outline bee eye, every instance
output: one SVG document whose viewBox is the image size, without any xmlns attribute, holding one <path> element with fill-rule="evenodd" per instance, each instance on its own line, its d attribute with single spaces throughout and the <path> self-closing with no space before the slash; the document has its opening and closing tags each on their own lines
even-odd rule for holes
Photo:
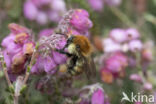
<svg viewBox="0 0 156 104">
<path fill-rule="evenodd" d="M 80 49 L 80 45 L 76 45 L 76 48 L 79 49 Z"/>
<path fill-rule="evenodd" d="M 74 37 L 72 36 L 69 38 L 68 38 L 67 42 L 68 44 L 72 42 Z"/>
</svg>

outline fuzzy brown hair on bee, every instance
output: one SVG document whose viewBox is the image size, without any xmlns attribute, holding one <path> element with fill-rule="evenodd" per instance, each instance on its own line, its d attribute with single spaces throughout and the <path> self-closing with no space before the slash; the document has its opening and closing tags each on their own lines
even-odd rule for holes
<svg viewBox="0 0 156 104">
<path fill-rule="evenodd" d="M 87 37 L 86 37 L 82 35 L 76 35 L 75 37 L 74 35 L 73 42 L 73 43 L 79 46 L 80 50 L 81 53 L 85 56 L 87 56 L 91 54 L 92 50 L 91 45 Z"/>
<path fill-rule="evenodd" d="M 94 62 L 91 57 L 92 49 L 91 44 L 87 37 L 80 35 L 72 35 L 68 37 L 67 42 L 64 48 L 60 50 L 55 50 L 57 51 L 68 56 L 69 58 L 69 60 L 67 62 L 67 70 L 69 74 L 70 72 L 70 75 L 77 75 L 83 72 L 85 72 L 88 78 L 92 76 L 92 75 L 95 76 L 96 71 L 95 67 Z M 65 49 L 66 47 L 68 51 L 65 51 Z"/>
</svg>

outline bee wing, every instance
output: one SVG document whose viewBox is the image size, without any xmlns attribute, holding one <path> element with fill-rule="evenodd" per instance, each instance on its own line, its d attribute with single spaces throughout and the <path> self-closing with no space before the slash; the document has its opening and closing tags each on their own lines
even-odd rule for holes
<svg viewBox="0 0 156 104">
<path fill-rule="evenodd" d="M 92 57 L 90 57 L 90 62 L 89 60 L 90 64 L 90 67 L 92 68 L 90 68 L 93 76 L 96 76 L 96 67 L 94 61 Z"/>
<path fill-rule="evenodd" d="M 77 50 L 81 58 L 83 58 L 84 62 L 83 67 L 82 65 L 82 70 L 84 70 L 85 74 L 86 74 L 88 79 L 90 79 L 94 77 L 95 77 L 96 73 L 96 68 L 93 60 L 92 57 L 87 57 L 83 56 L 81 52 L 80 53 L 80 48 L 77 48 Z"/>
<path fill-rule="evenodd" d="M 83 67 L 82 67 L 84 71 L 87 76 L 88 79 L 90 79 L 94 77 L 95 77 L 96 73 L 96 70 L 94 62 L 92 58 L 89 58 L 89 59 L 85 57 L 83 57 L 84 61 Z"/>
</svg>

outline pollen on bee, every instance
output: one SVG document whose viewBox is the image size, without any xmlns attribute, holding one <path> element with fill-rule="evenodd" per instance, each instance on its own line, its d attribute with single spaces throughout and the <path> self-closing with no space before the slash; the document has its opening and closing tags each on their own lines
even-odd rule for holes
<svg viewBox="0 0 156 104">
<path fill-rule="evenodd" d="M 66 64 L 62 64 L 64 65 L 60 65 L 59 72 L 63 73 L 67 72 L 67 68 Z"/>
</svg>

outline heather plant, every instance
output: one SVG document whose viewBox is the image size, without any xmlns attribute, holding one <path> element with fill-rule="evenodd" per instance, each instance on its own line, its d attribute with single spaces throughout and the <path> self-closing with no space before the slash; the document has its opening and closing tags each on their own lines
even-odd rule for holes
<svg viewBox="0 0 156 104">
<path fill-rule="evenodd" d="M 1 0 L 0 3 L 0 66 L 0 104 L 151 104 L 156 104 L 156 75 L 155 66 L 156 62 L 155 57 L 155 31 L 156 20 L 155 11 L 156 4 L 155 0 L 75 0 L 5 0 Z M 84 51 L 89 50 L 88 54 L 80 54 L 82 50 Z M 75 44 L 73 39 L 77 37 L 81 37 Z M 85 63 L 89 63 L 90 67 Z"/>
</svg>

